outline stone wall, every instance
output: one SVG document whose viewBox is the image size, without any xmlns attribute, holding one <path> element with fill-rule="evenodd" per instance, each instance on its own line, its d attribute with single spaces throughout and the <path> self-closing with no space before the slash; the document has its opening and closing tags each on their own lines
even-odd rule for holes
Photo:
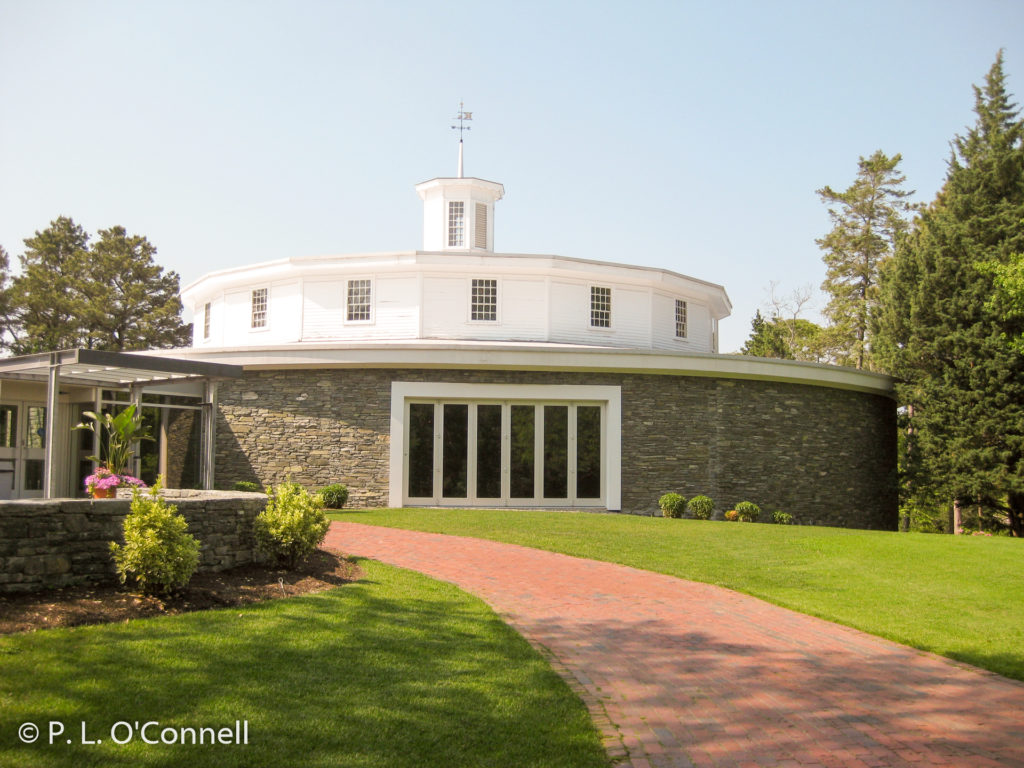
<svg viewBox="0 0 1024 768">
<path fill-rule="evenodd" d="M 665 375 L 507 371 L 329 369 L 254 371 L 221 385 L 217 446 L 218 486 L 228 488 L 238 479 L 273 484 L 290 478 L 312 489 L 338 481 L 350 486 L 350 507 L 385 506 L 388 502 L 391 381 L 614 385 L 622 387 L 622 512 L 655 514 L 659 495 L 672 490 L 687 496 L 705 493 L 714 499 L 718 516 L 741 500 L 755 501 L 768 513 L 776 509 L 792 513 L 800 523 L 895 530 L 897 519 L 895 402 L 884 396 L 806 385 L 735 379 Z"/>
<path fill-rule="evenodd" d="M 20 592 L 85 583 L 114 582 L 117 577 L 109 549 L 109 541 L 123 542 L 122 522 L 129 510 L 130 499 L 121 498 L 108 500 L 72 499 L 0 501 L 0 593 Z M 264 494 L 210 492 L 166 489 L 163 493 L 188 521 L 190 531 L 201 543 L 199 571 L 217 571 L 255 561 L 253 521 L 267 503 Z"/>
</svg>

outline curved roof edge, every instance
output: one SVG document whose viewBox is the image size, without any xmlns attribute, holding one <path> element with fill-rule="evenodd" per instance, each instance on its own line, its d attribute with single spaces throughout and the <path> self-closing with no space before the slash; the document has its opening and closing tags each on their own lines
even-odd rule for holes
<svg viewBox="0 0 1024 768">
<path fill-rule="evenodd" d="M 437 265 L 447 261 L 453 265 L 470 261 L 480 264 L 498 265 L 503 261 L 510 264 L 536 261 L 542 267 L 553 268 L 558 265 L 571 269 L 615 270 L 625 274 L 642 275 L 649 279 L 654 276 L 661 280 L 672 279 L 691 283 L 720 294 L 722 317 L 731 314 L 732 305 L 724 286 L 666 268 L 548 254 L 503 253 L 499 252 L 472 253 L 416 250 L 298 256 L 225 268 L 205 273 L 181 289 L 183 299 L 196 292 L 203 283 L 237 280 L 252 272 L 282 272 L 290 268 L 301 269 L 314 269 L 322 265 L 353 263 L 364 260 L 393 265 Z"/>
<path fill-rule="evenodd" d="M 400 368 L 606 372 L 695 376 L 770 381 L 826 387 L 894 397 L 894 379 L 890 376 L 831 365 L 735 355 L 665 352 L 551 343 L 511 342 L 466 342 L 443 340 L 403 340 L 394 342 L 354 343 L 344 345 L 306 344 L 245 348 L 154 350 L 147 354 L 234 364 L 251 370 L 334 368 Z"/>
</svg>

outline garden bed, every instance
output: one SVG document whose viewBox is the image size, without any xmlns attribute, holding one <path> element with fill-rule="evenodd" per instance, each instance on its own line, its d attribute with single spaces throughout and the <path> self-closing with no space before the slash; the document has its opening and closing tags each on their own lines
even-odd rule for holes
<svg viewBox="0 0 1024 768">
<path fill-rule="evenodd" d="M 358 566 L 338 553 L 320 549 L 293 571 L 264 565 L 248 565 L 220 572 L 196 573 L 180 595 L 164 599 L 146 596 L 117 585 L 92 585 L 51 590 L 19 595 L 0 595 L 0 635 L 48 628 L 129 621 L 133 619 L 244 605 L 265 600 L 317 592 L 355 580 L 359 574 Z"/>
</svg>

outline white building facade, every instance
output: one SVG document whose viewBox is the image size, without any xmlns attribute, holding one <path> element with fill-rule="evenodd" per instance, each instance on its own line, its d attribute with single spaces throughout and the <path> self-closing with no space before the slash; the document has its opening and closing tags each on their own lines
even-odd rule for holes
<svg viewBox="0 0 1024 768">
<path fill-rule="evenodd" d="M 415 187 L 424 204 L 423 249 L 417 251 L 292 258 L 209 273 L 185 288 L 181 298 L 194 315 L 194 346 L 174 356 L 241 365 L 246 375 L 221 387 L 217 473 L 222 488 L 239 479 L 273 484 L 289 477 L 309 485 L 347 482 L 355 504 L 509 507 L 564 507 L 651 512 L 664 491 L 718 494 L 723 511 L 743 498 L 796 511 L 807 521 L 882 527 L 895 526 L 895 489 L 877 478 L 895 466 L 894 410 L 889 379 L 846 369 L 718 355 L 718 324 L 732 309 L 721 285 L 667 270 L 560 256 L 495 252 L 495 205 L 505 193 L 500 183 L 462 176 L 428 180 Z M 870 499 L 867 516 L 842 522 L 828 512 L 833 489 L 820 473 L 839 472 L 852 495 Z M 865 453 L 837 469 L 827 469 L 821 455 L 832 448 Z M 734 439 L 733 430 L 752 430 L 747 441 Z M 803 459 L 816 477 L 801 478 Z"/>
</svg>

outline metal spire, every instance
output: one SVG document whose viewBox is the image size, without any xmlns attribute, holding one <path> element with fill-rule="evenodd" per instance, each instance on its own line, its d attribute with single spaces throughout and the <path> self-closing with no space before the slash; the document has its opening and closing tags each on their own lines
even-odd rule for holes
<svg viewBox="0 0 1024 768">
<path fill-rule="evenodd" d="M 460 101 L 459 111 L 456 117 L 452 119 L 458 121 L 458 125 L 451 125 L 452 130 L 458 130 L 460 135 L 459 144 L 458 169 L 457 178 L 463 178 L 463 132 L 471 130 L 471 126 L 468 126 L 463 123 L 472 120 L 472 112 L 468 112 L 464 111 L 464 104 Z"/>
</svg>

